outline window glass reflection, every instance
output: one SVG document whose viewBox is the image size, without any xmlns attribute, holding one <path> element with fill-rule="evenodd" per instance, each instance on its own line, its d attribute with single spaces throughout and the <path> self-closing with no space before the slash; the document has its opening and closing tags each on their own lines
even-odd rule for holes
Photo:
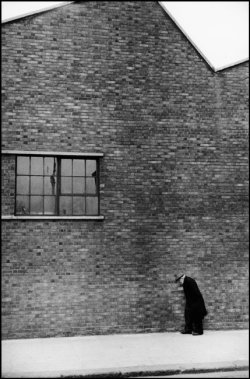
<svg viewBox="0 0 250 379">
<path fill-rule="evenodd" d="M 55 215 L 56 213 L 56 197 L 54 196 L 45 196 L 44 199 L 44 214 L 47 215 Z"/>
<path fill-rule="evenodd" d="M 62 159 L 61 162 L 61 175 L 64 176 L 72 176 L 72 159 Z"/>
<path fill-rule="evenodd" d="M 72 213 L 72 197 L 70 196 L 61 196 L 60 199 L 60 215 L 71 215 Z"/>
<path fill-rule="evenodd" d="M 63 177 L 61 180 L 61 193 L 64 194 L 71 194 L 72 192 L 72 178 Z"/>
<path fill-rule="evenodd" d="M 29 213 L 29 197 L 27 196 L 17 196 L 16 199 L 16 211 L 17 215 L 28 215 Z"/>
<path fill-rule="evenodd" d="M 20 175 L 29 175 L 29 164 L 30 158 L 25 156 L 21 156 L 17 157 L 17 174 Z"/>
<path fill-rule="evenodd" d="M 44 177 L 44 194 L 49 195 L 56 195 L 57 187 L 56 177 L 55 179 L 52 175 L 51 177 Z"/>
<path fill-rule="evenodd" d="M 86 193 L 91 194 L 95 194 L 96 192 L 96 182 L 95 178 L 86 178 Z"/>
<path fill-rule="evenodd" d="M 85 214 L 85 197 L 76 197 L 74 198 L 73 199 L 73 214 L 76 215 L 81 215 Z"/>
<path fill-rule="evenodd" d="M 49 157 L 45 157 L 44 160 L 44 175 L 48 176 L 52 176 L 50 175 L 56 176 L 57 174 L 57 169 L 56 158 Z"/>
<path fill-rule="evenodd" d="M 86 160 L 86 175 L 88 176 L 92 176 L 96 175 L 96 161 L 94 160 Z"/>
<path fill-rule="evenodd" d="M 41 176 L 31 176 L 31 194 L 43 194 L 43 177 Z"/>
<path fill-rule="evenodd" d="M 85 160 L 81 159 L 74 159 L 73 162 L 73 176 L 85 176 Z"/>
<path fill-rule="evenodd" d="M 89 215 L 97 215 L 98 213 L 98 197 L 86 197 L 86 213 Z"/>
<path fill-rule="evenodd" d="M 28 195 L 29 193 L 29 176 L 19 176 L 18 175 L 16 184 L 17 186 L 16 188 L 17 194 L 24 194 Z"/>
<path fill-rule="evenodd" d="M 43 214 L 43 197 L 41 196 L 31 196 L 30 199 L 30 214 L 39 214 L 37 215 Z"/>
<path fill-rule="evenodd" d="M 43 158 L 41 157 L 31 157 L 31 175 L 43 175 Z"/>
<path fill-rule="evenodd" d="M 85 191 L 85 179 L 80 177 L 76 178 L 73 178 L 73 193 L 76 194 L 83 194 Z"/>
</svg>

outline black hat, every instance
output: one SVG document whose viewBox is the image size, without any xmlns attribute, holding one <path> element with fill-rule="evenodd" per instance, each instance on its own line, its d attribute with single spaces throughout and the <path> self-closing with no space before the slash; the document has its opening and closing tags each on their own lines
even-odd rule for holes
<svg viewBox="0 0 250 379">
<path fill-rule="evenodd" d="M 185 275 L 183 274 L 181 275 L 175 279 L 175 282 L 177 282 Z M 177 276 L 177 275 L 176 274 L 176 276 Z"/>
</svg>

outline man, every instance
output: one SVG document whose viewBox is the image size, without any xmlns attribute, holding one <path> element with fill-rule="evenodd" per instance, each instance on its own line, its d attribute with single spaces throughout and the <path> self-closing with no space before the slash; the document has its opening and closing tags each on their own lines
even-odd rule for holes
<svg viewBox="0 0 250 379">
<path fill-rule="evenodd" d="M 180 284 L 183 288 L 186 300 L 185 311 L 185 328 L 180 332 L 183 334 L 191 334 L 195 336 L 203 334 L 203 319 L 207 314 L 207 312 L 202 294 L 201 293 L 195 280 L 189 277 L 184 274 L 178 277 L 176 276 L 175 282 Z"/>
</svg>

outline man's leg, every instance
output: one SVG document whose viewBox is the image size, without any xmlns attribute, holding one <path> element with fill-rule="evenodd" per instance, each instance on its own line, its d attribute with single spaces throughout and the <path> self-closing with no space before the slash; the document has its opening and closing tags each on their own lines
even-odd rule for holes
<svg viewBox="0 0 250 379">
<path fill-rule="evenodd" d="M 183 331 L 180 333 L 185 334 L 191 334 L 192 332 L 193 326 L 192 328 L 193 320 L 191 316 L 191 312 L 186 308 L 185 309 L 185 314 L 184 312 L 185 320 L 185 327 Z"/>
<path fill-rule="evenodd" d="M 199 317 L 196 317 L 194 320 L 194 324 L 193 335 L 202 335 L 203 333 L 203 319 Z"/>
</svg>

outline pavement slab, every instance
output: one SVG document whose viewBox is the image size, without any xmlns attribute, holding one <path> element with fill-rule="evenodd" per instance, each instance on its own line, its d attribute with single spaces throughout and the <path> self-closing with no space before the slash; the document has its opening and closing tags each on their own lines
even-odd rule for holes
<svg viewBox="0 0 250 379">
<path fill-rule="evenodd" d="M 183 335 L 179 333 L 156 333 L 75 337 L 10 340 L 2 341 L 2 377 L 54 377 L 78 375 L 89 375 L 111 373 L 121 373 L 153 371 L 182 372 L 186 370 L 229 368 L 238 368 L 248 366 L 248 335 L 248 330 L 228 330 L 226 331 L 205 331 L 202 336 Z"/>
</svg>

